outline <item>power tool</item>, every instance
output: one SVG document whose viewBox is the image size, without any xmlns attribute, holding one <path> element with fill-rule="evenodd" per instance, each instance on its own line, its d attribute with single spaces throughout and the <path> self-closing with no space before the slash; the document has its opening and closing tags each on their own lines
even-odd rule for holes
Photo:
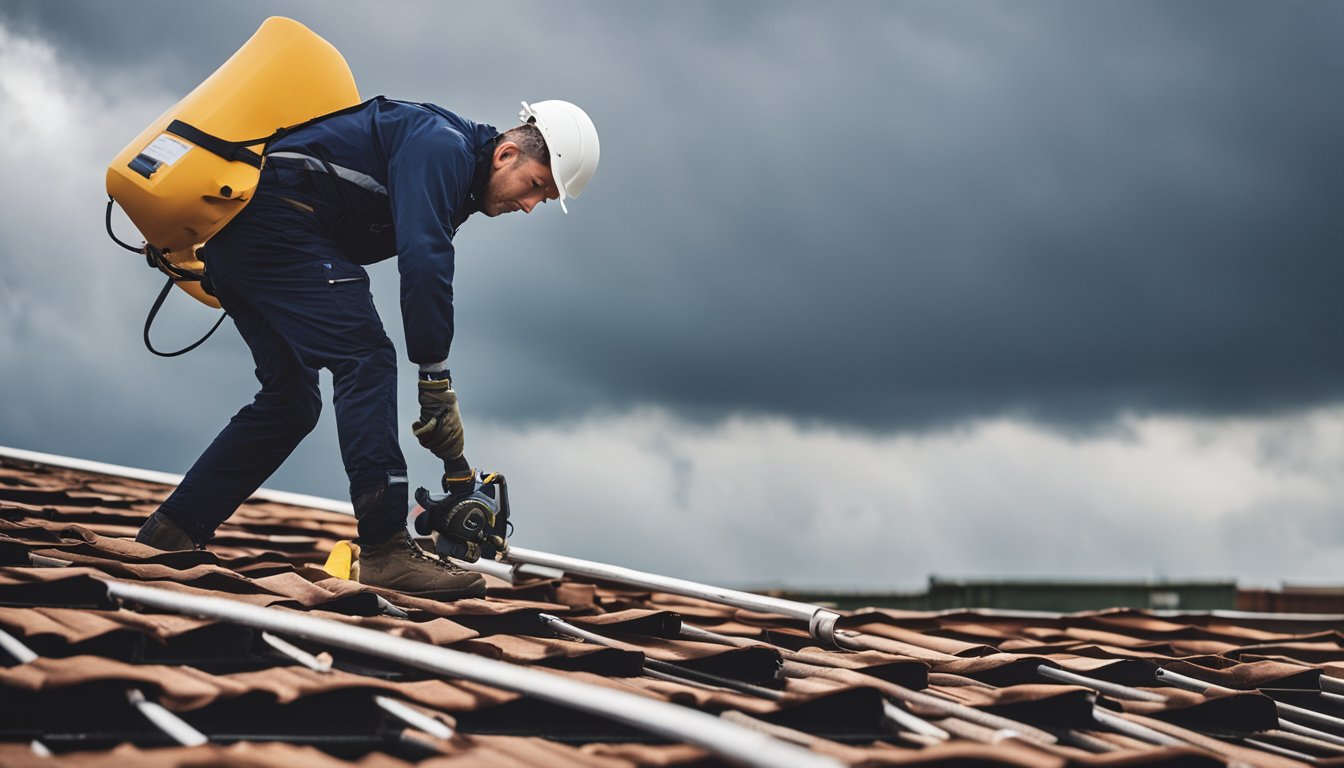
<svg viewBox="0 0 1344 768">
<path fill-rule="evenodd" d="M 500 473 L 491 473 L 476 481 L 470 493 L 435 495 L 422 487 L 417 489 L 414 496 L 416 501 L 424 511 L 416 518 L 414 525 L 419 535 L 432 535 L 438 554 L 467 562 L 475 562 L 482 557 L 492 560 L 500 553 L 507 550 L 507 540 L 512 530 L 508 492 L 505 477 Z"/>
</svg>

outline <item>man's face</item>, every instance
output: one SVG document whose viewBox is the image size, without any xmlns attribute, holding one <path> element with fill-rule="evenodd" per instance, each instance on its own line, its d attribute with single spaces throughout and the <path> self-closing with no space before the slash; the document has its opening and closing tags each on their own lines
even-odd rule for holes
<svg viewBox="0 0 1344 768">
<path fill-rule="evenodd" d="M 493 158 L 493 171 L 485 192 L 481 210 L 486 216 L 492 217 L 517 210 L 528 214 L 537 205 L 547 200 L 558 199 L 559 194 L 554 182 L 551 170 L 547 165 L 521 154 L 514 142 L 501 142 L 496 148 Z"/>
</svg>

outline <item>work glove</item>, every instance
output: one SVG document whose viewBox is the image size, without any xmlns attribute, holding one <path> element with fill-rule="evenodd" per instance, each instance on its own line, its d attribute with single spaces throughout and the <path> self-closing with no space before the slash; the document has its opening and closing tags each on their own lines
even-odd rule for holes
<svg viewBox="0 0 1344 768">
<path fill-rule="evenodd" d="M 446 465 L 462 458 L 464 450 L 464 437 L 457 396 L 452 387 L 451 379 L 435 380 L 420 379 L 418 383 L 418 397 L 421 410 L 419 417 L 410 427 L 421 445 L 444 461 Z"/>
<path fill-rule="evenodd" d="M 421 411 L 419 418 L 411 425 L 412 431 L 422 445 L 441 459 L 444 463 L 445 473 L 443 479 L 443 489 L 453 496 L 470 495 L 475 489 L 475 472 L 463 455 L 464 447 L 464 437 L 457 397 L 450 378 L 440 379 L 422 379 L 418 383 L 419 400 Z"/>
</svg>

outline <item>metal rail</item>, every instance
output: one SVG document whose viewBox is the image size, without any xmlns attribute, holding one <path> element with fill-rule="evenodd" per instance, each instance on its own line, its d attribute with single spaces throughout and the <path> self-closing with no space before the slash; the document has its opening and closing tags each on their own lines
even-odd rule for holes
<svg viewBox="0 0 1344 768">
<path fill-rule="evenodd" d="M 1160 703 L 1168 700 L 1166 696 L 1153 692 L 1087 677 L 1076 673 L 1042 664 L 1038 666 L 1037 671 L 1042 677 L 1059 682 L 1087 687 L 1114 698 L 1137 701 L 1154 702 Z"/>
<path fill-rule="evenodd" d="M 698 598 L 743 609 L 778 615 L 807 623 L 810 633 L 814 638 L 835 647 L 835 625 L 840 615 L 816 605 L 766 596 L 659 575 L 623 567 L 511 546 L 503 556 L 506 561 L 517 565 L 534 565 L 558 569 L 572 575 L 578 575 L 663 592 Z"/>
<path fill-rule="evenodd" d="M 481 683 L 611 719 L 651 733 L 704 748 L 730 762 L 754 768 L 839 768 L 837 761 L 732 724 L 704 713 L 637 695 L 577 682 L 571 679 L 364 628 L 279 609 L 255 606 L 224 598 L 190 595 L 132 583 L 105 581 L 109 594 L 114 598 L 160 610 L 212 618 L 283 635 L 318 641 L 335 647 L 388 659 L 433 673 Z"/>
<path fill-rule="evenodd" d="M 1099 724 L 1121 734 L 1144 742 L 1161 746 L 1185 746 L 1186 742 L 1141 724 L 1128 720 L 1121 716 L 1094 705 L 1093 710 L 1093 717 Z"/>
<path fill-rule="evenodd" d="M 205 735 L 159 704 L 148 700 L 140 689 L 133 688 L 126 691 L 126 698 L 143 716 L 180 745 L 190 747 L 206 744 L 210 741 Z"/>
</svg>

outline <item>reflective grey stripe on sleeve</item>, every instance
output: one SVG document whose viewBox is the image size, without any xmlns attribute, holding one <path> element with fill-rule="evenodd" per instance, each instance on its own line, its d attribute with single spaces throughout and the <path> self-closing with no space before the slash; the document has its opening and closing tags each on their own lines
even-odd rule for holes
<svg viewBox="0 0 1344 768">
<path fill-rule="evenodd" d="M 266 154 L 268 158 L 278 158 L 287 160 L 298 161 L 304 169 L 314 171 L 327 172 L 329 168 L 339 177 L 375 194 L 387 195 L 387 189 L 374 178 L 366 174 L 334 164 L 324 162 L 317 158 L 299 153 L 278 151 Z"/>
</svg>

